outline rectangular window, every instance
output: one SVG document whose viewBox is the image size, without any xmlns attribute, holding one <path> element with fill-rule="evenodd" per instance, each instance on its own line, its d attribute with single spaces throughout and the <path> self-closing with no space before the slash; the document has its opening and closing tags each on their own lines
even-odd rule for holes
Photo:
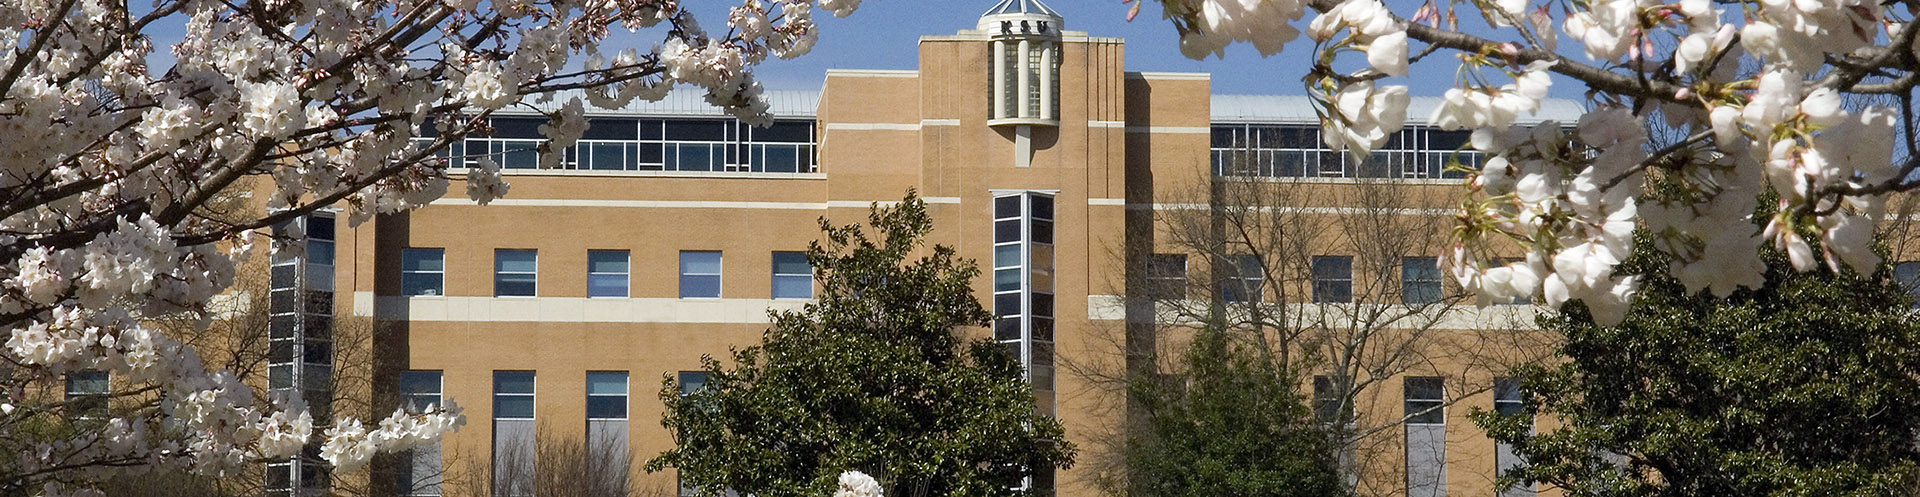
<svg viewBox="0 0 1920 497">
<path fill-rule="evenodd" d="M 494 419 L 533 419 L 535 406 L 535 373 L 531 371 L 494 371 Z"/>
<path fill-rule="evenodd" d="M 1343 394 L 1330 378 L 1325 376 L 1314 376 L 1313 381 L 1314 409 L 1318 422 L 1331 424 L 1346 417 L 1342 415 Z"/>
<path fill-rule="evenodd" d="M 1406 483 L 1409 497 L 1445 497 L 1445 464 L 1444 379 L 1436 377 L 1405 377 L 1403 381 L 1406 442 Z"/>
<path fill-rule="evenodd" d="M 402 296 L 444 296 L 444 248 L 407 248 L 402 250 Z"/>
<path fill-rule="evenodd" d="M 1443 379 L 1436 377 L 1405 377 L 1404 382 L 1405 415 L 1409 424 L 1444 424 L 1444 402 Z"/>
<path fill-rule="evenodd" d="M 1149 254 L 1145 265 L 1146 293 L 1147 298 L 1154 300 L 1176 300 L 1185 298 L 1187 286 L 1187 258 L 1185 254 Z"/>
<path fill-rule="evenodd" d="M 1231 302 L 1257 301 L 1261 298 L 1265 272 L 1263 262 L 1258 256 L 1242 254 L 1230 256 L 1227 260 L 1228 267 L 1224 269 L 1222 299 Z"/>
<path fill-rule="evenodd" d="M 109 371 L 83 370 L 67 373 L 65 380 L 65 398 L 69 414 L 82 415 L 97 413 L 107 408 L 110 394 Z"/>
<path fill-rule="evenodd" d="M 424 412 L 438 405 L 442 402 L 442 394 L 443 372 L 436 370 L 408 370 L 402 372 L 401 379 L 402 407 L 411 412 Z"/>
<path fill-rule="evenodd" d="M 400 495 L 411 497 L 428 497 L 441 495 L 442 465 L 439 441 L 419 445 L 402 454 L 399 459 L 401 466 L 395 474 Z M 400 391 L 403 408 L 416 413 L 441 405 L 442 400 L 443 372 L 435 370 L 409 370 L 401 372 Z"/>
<path fill-rule="evenodd" d="M 1525 414 L 1526 394 L 1518 380 L 1514 378 L 1500 377 L 1494 379 L 1493 387 L 1495 412 L 1503 416 L 1520 416 Z M 1523 462 L 1514 451 L 1511 444 L 1497 443 L 1496 452 L 1496 478 L 1506 476 L 1508 472 L 1517 467 Z M 1499 497 L 1532 497 L 1535 493 L 1531 485 L 1523 482 L 1499 489 Z"/>
<path fill-rule="evenodd" d="M 536 287 L 537 251 L 532 249 L 495 249 L 495 297 L 531 297 L 536 295 Z"/>
<path fill-rule="evenodd" d="M 494 371 L 493 434 L 493 495 L 504 497 L 532 496 L 535 466 L 535 373 L 531 371 Z"/>
<path fill-rule="evenodd" d="M 721 277 L 722 255 L 721 251 L 680 251 L 680 298 L 719 298 L 721 294 Z"/>
<path fill-rule="evenodd" d="M 680 371 L 677 376 L 677 384 L 682 396 L 690 395 L 698 391 L 704 387 L 707 381 L 708 373 L 704 371 Z"/>
<path fill-rule="evenodd" d="M 1312 260 L 1312 288 L 1314 301 L 1320 303 L 1346 303 L 1352 301 L 1352 256 L 1314 256 Z"/>
<path fill-rule="evenodd" d="M 772 299 L 808 299 L 813 297 L 813 282 L 812 269 L 805 252 L 772 252 Z"/>
<path fill-rule="evenodd" d="M 622 298 L 629 297 L 630 259 L 629 250 L 588 250 L 588 297 L 607 297 Z"/>
<path fill-rule="evenodd" d="M 1402 304 L 1413 305 L 1432 304 L 1440 301 L 1442 296 L 1441 275 L 1437 257 L 1402 257 L 1401 262 Z"/>
<path fill-rule="evenodd" d="M 623 420 L 627 418 L 628 400 L 628 371 L 594 371 L 587 373 L 587 419 L 592 420 Z"/>
</svg>

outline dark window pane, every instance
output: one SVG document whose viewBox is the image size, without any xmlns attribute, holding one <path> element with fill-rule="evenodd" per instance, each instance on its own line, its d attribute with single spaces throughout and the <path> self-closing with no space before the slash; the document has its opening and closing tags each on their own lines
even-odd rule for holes
<svg viewBox="0 0 1920 497">
<path fill-rule="evenodd" d="M 996 316 L 1009 316 L 1021 314 L 1020 297 L 1020 293 L 1003 293 L 994 295 L 994 311 Z"/>
<path fill-rule="evenodd" d="M 663 144 L 657 143 L 643 143 L 638 146 L 639 157 L 637 162 L 644 164 L 660 164 L 664 162 L 663 157 Z"/>
<path fill-rule="evenodd" d="M 697 141 L 726 141 L 725 129 L 728 121 L 712 120 L 674 120 L 666 122 L 665 131 L 665 139 L 670 140 Z"/>
<path fill-rule="evenodd" d="M 530 371 L 494 371 L 494 393 L 505 393 L 532 394 L 535 390 L 535 373 Z"/>
<path fill-rule="evenodd" d="M 625 418 L 627 414 L 627 396 L 604 396 L 594 395 L 587 398 L 587 417 L 591 419 L 618 419 Z"/>
<path fill-rule="evenodd" d="M 585 139 L 606 140 L 638 140 L 637 120 L 631 119 L 620 119 L 598 118 L 589 120 L 589 126 L 586 132 L 581 137 Z"/>
<path fill-rule="evenodd" d="M 282 314 L 269 317 L 269 324 L 270 338 L 292 338 L 295 334 L 295 330 L 299 318 L 294 314 Z"/>
<path fill-rule="evenodd" d="M 411 395 L 428 394 L 441 394 L 443 373 L 439 371 L 410 370 L 402 372 L 401 379 L 401 387 L 403 394 Z"/>
<path fill-rule="evenodd" d="M 995 222 L 995 236 L 994 240 L 996 243 L 1013 242 L 1019 242 L 1021 237 L 1019 220 L 1005 220 Z"/>
<path fill-rule="evenodd" d="M 335 233 L 335 223 L 333 218 L 322 216 L 311 216 L 307 218 L 307 225 L 306 234 L 310 239 L 328 241 L 336 240 Z"/>
<path fill-rule="evenodd" d="M 444 271 L 444 249 L 432 248 L 411 248 L 403 250 L 402 271 L 429 271 L 433 272 Z"/>
<path fill-rule="evenodd" d="M 288 363 L 292 362 L 294 355 L 294 340 L 271 340 L 269 348 L 269 363 Z"/>
<path fill-rule="evenodd" d="M 531 297 L 536 295 L 536 285 L 535 276 L 531 274 L 501 274 L 496 276 L 495 289 L 495 296 L 506 297 L 510 296 L 519 297 Z"/>
<path fill-rule="evenodd" d="M 290 265 L 273 265 L 270 274 L 272 288 L 291 288 L 294 284 L 297 278 L 297 265 L 288 264 Z"/>
<path fill-rule="evenodd" d="M 994 336 L 996 340 L 1018 340 L 1022 338 L 1022 333 L 1020 321 L 1019 317 L 1003 317 L 995 319 L 994 324 Z"/>
<path fill-rule="evenodd" d="M 315 364 L 331 364 L 332 354 L 332 349 L 329 342 L 311 342 L 304 345 L 305 351 L 303 360 L 308 363 Z"/>
<path fill-rule="evenodd" d="M 307 315 L 304 320 L 304 325 L 303 332 L 308 338 L 329 339 L 331 336 L 332 326 L 332 317 L 323 315 Z"/>
<path fill-rule="evenodd" d="M 772 142 L 809 143 L 813 142 L 813 123 L 808 121 L 780 121 L 767 128 L 756 128 L 752 130 L 752 138 L 754 142 Z"/>
<path fill-rule="evenodd" d="M 306 292 L 306 300 L 305 311 L 309 313 L 331 314 L 333 311 L 333 292 Z"/>
<path fill-rule="evenodd" d="M 546 124 L 548 120 L 544 118 L 493 118 L 491 124 L 495 132 L 493 136 L 497 138 L 512 138 L 539 139 L 545 137 L 537 130 L 541 125 Z"/>
<path fill-rule="evenodd" d="M 277 365 L 269 367 L 269 387 L 273 389 L 292 387 L 292 365 Z"/>
<path fill-rule="evenodd" d="M 534 417 L 534 400 L 532 396 L 514 395 L 496 395 L 494 403 L 494 418 L 499 419 L 529 419 Z"/>
<path fill-rule="evenodd" d="M 297 292 L 290 290 L 275 290 L 270 293 L 270 313 L 278 314 L 281 313 L 291 313 L 296 311 L 295 304 Z M 293 266 L 284 266 L 290 269 Z M 276 267 L 276 272 L 280 268 Z"/>
<path fill-rule="evenodd" d="M 1037 243 L 1053 243 L 1053 222 L 1036 219 L 1032 221 L 1031 236 L 1031 241 Z"/>
<path fill-rule="evenodd" d="M 1005 196 L 994 198 L 994 218 L 1009 218 L 1021 216 L 1020 207 L 1020 196 Z"/>
<path fill-rule="evenodd" d="M 1053 197 L 1044 195 L 1031 195 L 1031 210 L 1030 215 L 1037 219 L 1045 219 L 1050 220 L 1054 218 L 1053 213 Z"/>
<path fill-rule="evenodd" d="M 1037 316 L 1050 317 L 1054 315 L 1054 295 L 1043 293 L 1034 293 L 1032 296 L 1032 306 L 1033 310 L 1032 314 Z"/>
<path fill-rule="evenodd" d="M 1032 317 L 1033 327 L 1032 338 L 1035 340 L 1050 341 L 1054 341 L 1054 320 L 1046 317 Z"/>
</svg>

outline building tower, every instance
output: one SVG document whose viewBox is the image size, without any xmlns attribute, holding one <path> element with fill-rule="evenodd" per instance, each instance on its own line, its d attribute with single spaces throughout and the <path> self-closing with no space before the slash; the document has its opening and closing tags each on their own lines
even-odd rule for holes
<svg viewBox="0 0 1920 497">
<path fill-rule="evenodd" d="M 978 28 L 988 34 L 991 59 L 989 70 L 991 96 L 988 122 L 989 126 L 1014 126 L 1016 164 L 1025 167 L 1031 159 L 1032 141 L 1031 125 L 1058 127 L 1059 121 L 1060 44 L 1064 27 L 1063 17 L 1038 0 L 1002 0 L 980 17 Z"/>
</svg>

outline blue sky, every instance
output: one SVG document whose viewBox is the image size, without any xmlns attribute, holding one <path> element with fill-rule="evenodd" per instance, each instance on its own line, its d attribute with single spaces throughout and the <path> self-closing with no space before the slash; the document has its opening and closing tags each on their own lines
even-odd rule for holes
<svg viewBox="0 0 1920 497">
<path fill-rule="evenodd" d="M 763 84 L 772 89 L 816 89 L 829 68 L 886 69 L 916 69 L 916 39 L 923 35 L 940 35 L 973 28 L 980 14 L 992 6 L 995 0 L 865 0 L 858 11 L 848 18 L 832 18 L 821 12 L 822 39 L 812 52 L 796 60 L 770 60 L 757 69 Z M 1116 0 L 1051 0 L 1047 3 L 1064 17 L 1068 30 L 1085 31 L 1094 36 L 1124 37 L 1128 71 L 1211 72 L 1214 94 L 1304 94 L 1300 79 L 1311 62 L 1313 43 L 1303 37 L 1288 45 L 1282 53 L 1264 59 L 1247 43 L 1231 46 L 1226 57 L 1195 61 L 1181 55 L 1177 46 L 1177 33 L 1171 24 L 1161 18 L 1159 3 L 1148 0 L 1135 22 L 1125 21 L 1129 5 Z M 1443 51 L 1412 67 L 1412 76 L 1387 84 L 1408 84 L 1415 95 L 1438 95 L 1453 85 L 1457 61 Z M 692 0 L 716 4 L 713 12 L 694 6 L 709 24 L 721 20 L 717 5 L 735 2 L 714 0 Z M 1419 4 L 1409 0 L 1386 0 L 1393 10 L 1406 16 Z M 1555 96 L 1578 97 L 1577 89 L 1556 87 Z M 1474 20 L 1462 19 L 1462 28 L 1473 29 Z M 1295 23 L 1303 29 L 1311 15 Z"/>
<path fill-rule="evenodd" d="M 819 89 L 827 69 L 916 69 L 917 39 L 924 35 L 943 35 L 975 27 L 978 17 L 997 0 L 865 0 L 859 10 L 848 18 L 835 18 L 823 11 L 816 12 L 823 36 L 811 53 L 794 60 L 769 60 L 756 70 L 762 82 L 769 89 Z M 1094 36 L 1125 38 L 1127 70 L 1151 72 L 1211 72 L 1214 94 L 1304 94 L 1300 80 L 1313 55 L 1313 43 L 1303 37 L 1289 44 L 1282 53 L 1264 59 L 1247 43 L 1230 46 L 1226 57 L 1195 61 L 1178 53 L 1176 32 L 1171 23 L 1161 19 L 1160 4 L 1147 0 L 1135 22 L 1125 21 L 1129 5 L 1116 0 L 1051 0 L 1047 3 L 1064 17 L 1068 30 L 1085 31 Z M 1416 96 L 1437 96 L 1454 84 L 1457 63 L 1450 52 L 1442 51 L 1411 67 L 1411 77 L 1389 79 L 1383 84 L 1406 84 Z M 683 0 L 682 6 L 693 10 L 710 30 L 725 30 L 726 8 L 738 4 L 738 0 Z M 183 26 L 162 23 L 150 31 L 158 48 L 149 61 L 157 73 L 173 64 L 167 47 L 181 39 Z M 646 52 L 659 42 L 661 33 L 655 29 L 629 34 L 618 28 L 603 49 L 610 53 L 629 43 Z M 1555 97 L 1579 98 L 1580 88 L 1556 77 Z M 1408 16 L 1420 5 L 1418 0 L 1384 0 L 1397 13 Z M 1463 15 L 1459 26 L 1470 32 L 1488 33 L 1475 14 Z M 1585 57 L 1571 54 L 1579 44 L 1564 40 L 1560 51 L 1582 61 Z M 1311 14 L 1294 24 L 1303 29 Z M 1342 68 L 1357 69 L 1361 61 Z"/>
</svg>

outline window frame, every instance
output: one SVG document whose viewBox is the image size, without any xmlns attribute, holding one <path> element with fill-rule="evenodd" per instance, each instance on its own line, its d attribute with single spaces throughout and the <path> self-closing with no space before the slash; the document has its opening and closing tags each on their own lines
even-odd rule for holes
<svg viewBox="0 0 1920 497">
<path fill-rule="evenodd" d="M 815 283 L 811 261 L 807 259 L 807 252 L 801 251 L 773 251 L 770 256 L 771 260 L 771 277 L 770 298 L 778 300 L 803 300 L 815 298 Z M 780 291 L 780 283 L 783 277 L 791 282 L 804 277 L 806 281 L 806 296 L 783 296 Z M 803 273 L 780 273 L 781 255 L 799 255 L 801 263 L 807 265 L 807 270 Z"/>
<path fill-rule="evenodd" d="M 1344 304 L 1352 303 L 1356 300 L 1353 289 L 1354 281 L 1353 257 L 1342 255 L 1319 255 L 1311 257 L 1310 266 L 1310 276 L 1311 296 L 1314 303 L 1327 303 Z M 1344 278 L 1330 276 L 1323 278 L 1322 273 L 1322 262 L 1332 263 L 1336 261 L 1343 263 L 1346 269 Z M 1343 285 L 1344 299 L 1335 299 L 1336 295 L 1332 295 L 1335 285 Z"/>
<path fill-rule="evenodd" d="M 401 295 L 409 297 L 446 297 L 445 284 L 446 265 L 445 248 L 408 247 L 402 249 L 401 284 Z M 408 268 L 409 255 L 432 252 L 439 263 L 439 271 L 428 271 Z M 410 282 L 413 278 L 431 276 L 434 280 L 433 289 L 438 293 L 430 294 L 420 294 L 409 291 L 412 286 Z"/>
<path fill-rule="evenodd" d="M 585 373 L 586 384 L 585 393 L 585 419 L 589 421 L 628 421 L 631 416 L 631 376 L 629 371 L 600 371 L 590 370 Z M 594 398 L 610 398 L 619 397 L 620 417 L 599 417 L 594 414 Z M 593 389 L 595 375 L 609 376 L 618 375 L 622 393 L 616 394 L 594 393 Z"/>
<path fill-rule="evenodd" d="M 1439 261 L 1438 257 L 1426 256 L 1404 256 L 1400 258 L 1401 286 L 1401 303 L 1408 306 L 1437 304 L 1445 299 L 1443 274 L 1438 265 Z M 1412 289 L 1417 287 L 1424 289 L 1431 288 L 1431 300 L 1416 300 Z M 1416 274 L 1409 274 L 1409 270 L 1415 268 L 1419 271 L 1430 271 L 1430 273 Z M 1419 276 L 1432 276 L 1429 278 L 1416 278 Z"/>
<path fill-rule="evenodd" d="M 719 250 L 680 250 L 679 255 L 679 299 L 721 299 L 725 295 L 724 274 L 725 261 L 724 252 Z M 694 254 L 713 254 L 716 272 L 710 273 L 692 273 L 688 271 L 688 257 Z M 689 277 L 711 277 L 714 282 L 712 296 L 699 295 L 690 297 L 687 282 Z"/>
<path fill-rule="evenodd" d="M 496 421 L 509 420 L 537 420 L 539 411 L 538 400 L 537 372 L 533 370 L 493 370 L 492 396 L 492 420 Z M 533 411 L 526 417 L 503 417 L 499 408 L 502 396 L 515 397 L 526 397 Z M 530 392 L 501 392 L 502 383 L 501 379 L 503 374 L 526 374 L 529 380 Z"/>
<path fill-rule="evenodd" d="M 1176 253 L 1153 253 L 1147 255 L 1148 259 L 1144 265 L 1144 277 L 1146 298 L 1150 300 L 1182 300 L 1186 298 L 1189 281 L 1189 259 L 1186 254 Z M 1172 262 L 1177 259 L 1178 272 L 1165 271 L 1175 266 Z"/>
<path fill-rule="evenodd" d="M 1403 381 L 1403 401 L 1405 425 L 1446 425 L 1445 379 L 1442 377 L 1416 376 L 1404 376 Z M 1436 397 L 1414 397 L 1418 391 L 1431 389 Z M 1416 383 L 1428 383 L 1432 385 L 1421 385 L 1416 389 Z"/>
<path fill-rule="evenodd" d="M 495 248 L 494 253 L 494 268 L 493 275 L 494 285 L 493 298 L 530 298 L 539 296 L 538 272 L 539 264 L 538 249 L 521 249 Z M 524 295 L 504 295 L 502 291 L 502 277 L 507 275 L 526 275 L 531 276 L 531 291 Z M 532 255 L 531 261 L 533 265 L 533 270 L 524 272 L 518 271 L 506 271 L 502 269 L 502 255 L 512 253 L 524 253 Z"/>
<path fill-rule="evenodd" d="M 588 249 L 587 254 L 587 280 L 586 297 L 591 298 L 631 298 L 632 294 L 631 284 L 632 280 L 632 262 L 631 251 L 626 249 Z M 594 258 L 596 254 L 618 254 L 621 258 L 626 271 L 620 272 L 606 272 L 596 271 L 596 262 Z M 597 276 L 604 277 L 618 277 L 620 282 L 620 293 L 616 295 L 595 295 L 596 287 L 594 283 Z"/>
</svg>

